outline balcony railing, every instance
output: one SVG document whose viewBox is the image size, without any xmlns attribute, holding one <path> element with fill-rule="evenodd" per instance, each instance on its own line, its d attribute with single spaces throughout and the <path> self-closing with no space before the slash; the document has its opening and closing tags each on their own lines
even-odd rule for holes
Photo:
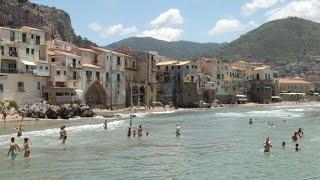
<svg viewBox="0 0 320 180">
<path fill-rule="evenodd" d="M 19 73 L 19 71 L 17 69 L 13 68 L 2 68 L 0 69 L 1 73 Z"/>
</svg>

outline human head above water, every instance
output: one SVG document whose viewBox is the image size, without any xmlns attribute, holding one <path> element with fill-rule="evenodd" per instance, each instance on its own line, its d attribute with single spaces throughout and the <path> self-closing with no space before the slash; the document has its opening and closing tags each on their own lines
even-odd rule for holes
<svg viewBox="0 0 320 180">
<path fill-rule="evenodd" d="M 14 143 L 15 139 L 14 137 L 11 137 L 11 142 Z"/>
<path fill-rule="evenodd" d="M 24 138 L 24 142 L 27 143 L 29 139 L 28 138 Z"/>
</svg>

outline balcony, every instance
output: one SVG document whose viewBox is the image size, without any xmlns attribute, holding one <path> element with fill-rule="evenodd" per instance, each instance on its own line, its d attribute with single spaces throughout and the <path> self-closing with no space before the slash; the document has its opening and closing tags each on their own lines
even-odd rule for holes
<svg viewBox="0 0 320 180">
<path fill-rule="evenodd" d="M 69 75 L 68 78 L 68 80 L 81 80 L 81 76 L 78 74 L 75 75 L 74 73 L 73 75 Z"/>
<path fill-rule="evenodd" d="M 0 69 L 1 73 L 12 73 L 16 74 L 20 72 L 15 68 L 2 68 Z"/>
</svg>

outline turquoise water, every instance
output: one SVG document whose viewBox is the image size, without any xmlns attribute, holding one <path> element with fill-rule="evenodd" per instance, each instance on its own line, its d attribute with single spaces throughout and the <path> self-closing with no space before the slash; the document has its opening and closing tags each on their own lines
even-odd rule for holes
<svg viewBox="0 0 320 180">
<path fill-rule="evenodd" d="M 99 117 L 87 120 L 25 122 L 23 123 L 27 132 L 23 135 L 30 137 L 31 158 L 24 159 L 21 153 L 15 162 L 5 157 L 11 136 L 16 135 L 14 128 L 17 124 L 9 123 L 0 125 L 0 179 L 130 179 L 282 179 L 320 179 L 320 169 L 320 124 L 319 111 L 320 105 L 302 105 L 298 106 L 276 106 L 238 107 L 226 109 L 198 110 L 178 110 L 174 112 L 137 114 L 138 117 L 133 120 L 135 130 L 140 123 L 150 134 L 150 137 L 134 138 L 127 138 L 128 119 L 109 123 L 109 129 L 105 131 L 102 125 L 103 119 Z M 295 152 L 291 137 L 299 127 L 304 128 L 305 136 L 299 143 L 301 147 L 301 152 Z M 59 127 L 64 124 L 67 126 L 68 136 L 67 142 L 64 146 L 58 139 Z M 263 154 L 263 143 L 266 136 L 270 136 L 273 146 L 270 155 Z M 180 138 L 175 138 L 175 126 L 178 121 L 182 125 L 182 134 Z M 268 128 L 268 122 L 276 122 L 277 128 Z M 286 141 L 289 145 L 283 150 L 281 145 L 282 141 Z M 253 118 L 256 122 L 252 125 L 248 124 L 249 118 Z M 18 139 L 18 143 L 22 144 L 23 137 Z"/>
</svg>

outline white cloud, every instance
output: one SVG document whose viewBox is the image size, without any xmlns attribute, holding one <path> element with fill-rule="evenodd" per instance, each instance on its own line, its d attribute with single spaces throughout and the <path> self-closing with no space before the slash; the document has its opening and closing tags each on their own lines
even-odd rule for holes
<svg viewBox="0 0 320 180">
<path fill-rule="evenodd" d="M 259 9 L 266 9 L 271 7 L 277 3 L 278 3 L 279 0 L 252 0 L 252 1 L 247 3 L 242 6 L 242 10 L 244 14 L 249 15 L 253 14 L 255 12 Z"/>
<path fill-rule="evenodd" d="M 102 30 L 102 28 L 100 24 L 96 22 L 91 22 L 93 23 L 90 23 L 88 27 L 93 31 L 98 32 Z"/>
<path fill-rule="evenodd" d="M 184 18 L 181 15 L 179 10 L 177 9 L 169 9 L 169 10 L 161 14 L 160 15 L 159 17 L 150 22 L 151 25 L 157 28 L 165 27 L 166 26 L 176 24 L 182 24 L 184 22 Z"/>
<path fill-rule="evenodd" d="M 140 33 L 138 36 L 143 37 L 151 37 L 162 40 L 167 41 L 176 41 L 180 39 L 181 35 L 183 32 L 183 30 L 179 29 L 171 28 L 167 28 L 163 27 L 163 28 L 156 29 L 146 30 Z"/>
<path fill-rule="evenodd" d="M 248 22 L 250 23 L 244 24 L 239 21 L 239 20 L 232 18 L 228 19 L 222 19 L 216 22 L 215 26 L 207 33 L 211 36 L 212 36 L 234 32 L 241 32 L 249 28 L 255 27 L 258 25 L 253 21 Z"/>
<path fill-rule="evenodd" d="M 126 36 L 137 32 L 138 30 L 135 26 L 127 27 L 125 27 L 125 26 L 121 24 L 116 24 L 118 25 L 114 25 L 107 28 L 101 32 L 101 37 L 104 38 L 109 38 L 111 36 Z"/>
<path fill-rule="evenodd" d="M 320 22 L 319 17 L 320 19 L 320 0 L 295 0 L 282 7 L 275 9 L 274 9 L 270 11 L 266 14 L 268 21 L 279 19 L 286 18 L 290 16 L 298 17 L 318 22 Z"/>
</svg>

